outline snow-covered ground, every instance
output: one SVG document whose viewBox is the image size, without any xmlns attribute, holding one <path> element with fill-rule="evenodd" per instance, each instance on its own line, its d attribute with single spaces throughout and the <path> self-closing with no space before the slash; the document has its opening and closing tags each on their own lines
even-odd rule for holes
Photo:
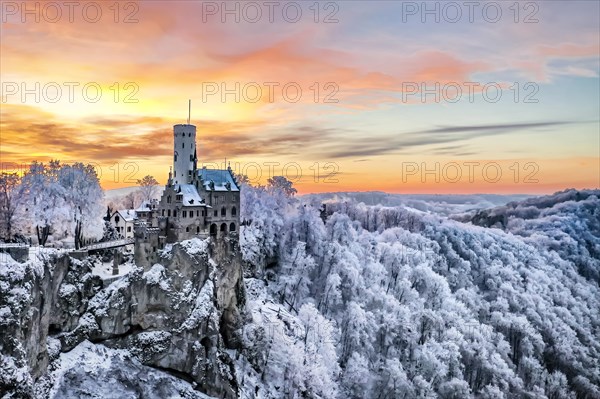
<svg viewBox="0 0 600 399">
<path fill-rule="evenodd" d="M 129 273 L 135 266 L 131 260 L 127 262 L 119 265 L 119 273 L 116 275 L 113 274 L 113 262 L 111 261 L 109 262 L 96 262 L 92 270 L 92 274 L 99 276 L 104 280 L 112 279 L 123 276 Z"/>
</svg>

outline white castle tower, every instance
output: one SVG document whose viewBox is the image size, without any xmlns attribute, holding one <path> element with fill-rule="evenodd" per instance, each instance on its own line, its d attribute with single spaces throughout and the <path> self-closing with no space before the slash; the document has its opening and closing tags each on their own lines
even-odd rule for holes
<svg viewBox="0 0 600 399">
<path fill-rule="evenodd" d="M 192 174 L 194 169 L 194 165 L 196 153 L 196 126 L 189 124 L 179 124 L 174 126 L 174 157 L 173 180 L 174 184 L 190 184 L 192 180 Z"/>
<path fill-rule="evenodd" d="M 190 184 L 192 181 L 192 174 L 195 169 L 196 157 L 196 126 L 190 124 L 191 102 L 190 99 L 189 107 L 189 111 L 187 124 L 180 124 L 174 125 L 174 151 L 173 174 L 173 180 L 174 184 Z"/>
</svg>

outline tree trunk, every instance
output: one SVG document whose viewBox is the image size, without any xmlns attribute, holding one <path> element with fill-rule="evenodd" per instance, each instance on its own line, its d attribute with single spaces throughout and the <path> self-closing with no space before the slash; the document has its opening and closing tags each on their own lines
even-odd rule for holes
<svg viewBox="0 0 600 399">
<path fill-rule="evenodd" d="M 10 214 L 7 218 L 6 223 L 6 238 L 9 242 L 12 237 L 12 217 Z"/>
<path fill-rule="evenodd" d="M 82 224 L 81 220 L 76 222 L 75 231 L 75 238 L 74 236 L 75 249 L 78 250 L 82 247 Z"/>
<path fill-rule="evenodd" d="M 39 245 L 44 247 L 46 243 L 50 232 L 50 226 L 46 225 L 41 228 L 38 226 L 36 226 L 36 231 Z"/>
</svg>

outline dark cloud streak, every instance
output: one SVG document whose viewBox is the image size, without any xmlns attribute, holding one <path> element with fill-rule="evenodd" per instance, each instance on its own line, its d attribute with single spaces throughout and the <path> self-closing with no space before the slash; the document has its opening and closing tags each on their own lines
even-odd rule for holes
<svg viewBox="0 0 600 399">
<path fill-rule="evenodd" d="M 429 145 L 457 143 L 480 137 L 514 133 L 527 129 L 538 131 L 543 128 L 549 128 L 576 123 L 567 121 L 550 121 L 543 122 L 503 124 L 441 127 L 416 132 L 404 133 L 397 136 L 365 137 L 336 144 L 335 149 L 331 149 L 325 152 L 324 156 L 332 158 L 345 158 L 384 155 L 398 152 L 410 148 Z M 460 156 L 474 155 L 473 152 L 465 151 L 453 152 L 460 148 L 464 150 L 464 146 L 456 145 L 441 147 L 436 153 Z"/>
</svg>

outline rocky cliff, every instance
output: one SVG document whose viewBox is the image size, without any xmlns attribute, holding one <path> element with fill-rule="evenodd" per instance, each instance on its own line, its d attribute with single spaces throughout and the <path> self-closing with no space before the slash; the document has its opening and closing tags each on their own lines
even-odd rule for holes
<svg viewBox="0 0 600 399">
<path fill-rule="evenodd" d="M 88 341 L 117 350 L 127 350 L 141 365 L 154 367 L 188 381 L 198 390 L 211 395 L 226 398 L 236 398 L 238 389 L 232 361 L 225 350 L 239 346 L 241 326 L 240 309 L 243 305 L 244 292 L 239 253 L 234 242 L 214 242 L 195 239 L 170 246 L 161 252 L 159 262 L 146 269 L 136 268 L 126 276 L 105 287 L 99 279 L 91 274 L 90 260 L 77 261 L 64 254 L 53 253 L 23 264 L 12 262 L 4 263 L 0 269 L 0 346 L 3 372 L 0 376 L 0 394 L 9 397 L 31 397 L 48 394 L 48 390 L 57 383 L 47 371 L 59 352 L 67 352 Z M 54 341 L 57 351 L 49 350 Z"/>
</svg>

